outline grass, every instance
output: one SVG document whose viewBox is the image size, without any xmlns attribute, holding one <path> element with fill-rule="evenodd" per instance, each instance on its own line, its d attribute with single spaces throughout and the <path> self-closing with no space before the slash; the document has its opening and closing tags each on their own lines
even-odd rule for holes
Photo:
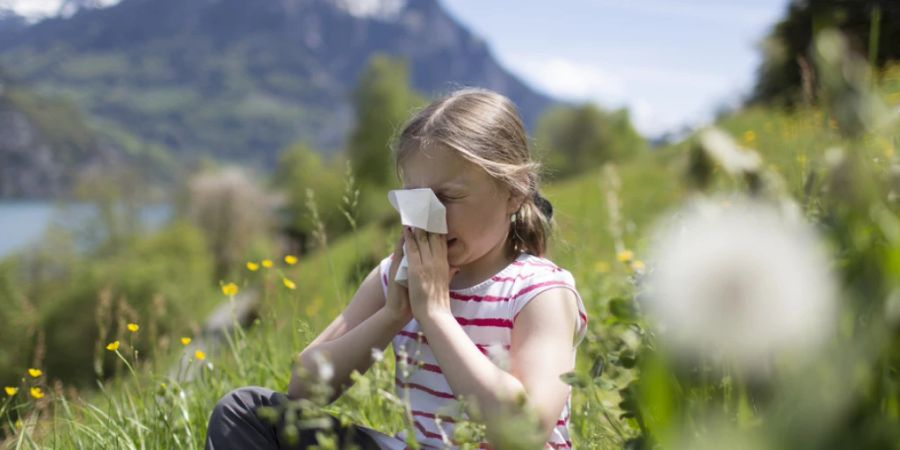
<svg viewBox="0 0 900 450">
<path fill-rule="evenodd" d="M 0 402 L 0 416 L 8 417 L 6 444 L 12 448 L 202 448 L 207 418 L 216 400 L 233 388 L 256 384 L 285 392 L 293 357 L 343 309 L 366 272 L 390 252 L 398 233 L 369 224 L 292 266 L 277 263 L 274 268 L 246 271 L 235 281 L 243 292 L 258 291 L 263 300 L 260 317 L 247 330 L 235 330 L 228 338 L 230 344 L 200 360 L 187 347 L 147 362 L 125 352 L 117 355 L 135 367 L 135 372 L 99 385 L 96 393 L 77 393 L 59 384 L 45 386 L 46 396 L 38 400 L 27 397 L 27 387 L 43 380 L 23 382 L 19 393 Z M 577 376 L 593 382 L 577 384 L 573 396 L 572 440 L 579 448 L 600 449 L 620 448 L 638 430 L 633 418 L 621 418 L 620 393 L 637 374 L 623 363 L 633 349 L 634 328 L 618 319 L 618 299 L 632 299 L 635 281 L 654 221 L 692 192 L 684 176 L 692 143 L 691 139 L 548 187 L 542 192 L 555 205 L 556 230 L 549 257 L 574 275 L 590 316 L 589 332 L 578 353 Z M 836 128 L 819 110 L 803 110 L 792 113 L 750 108 L 722 120 L 719 125 L 748 147 L 757 148 L 768 167 L 782 178 L 786 189 L 795 198 L 801 197 L 809 176 L 825 163 L 827 150 L 842 144 Z M 325 410 L 347 421 L 392 433 L 405 427 L 400 399 L 393 396 L 393 358 L 390 352 L 348 391 Z M 895 159 L 898 137 L 868 137 L 857 144 L 878 165 Z M 714 191 L 730 192 L 739 190 L 741 181 L 716 176 Z M 197 373 L 193 379 L 167 373 L 167 368 L 184 361 Z M 295 281 L 297 290 L 285 288 L 283 277 Z M 599 375 L 598 360 L 605 362 Z"/>
</svg>

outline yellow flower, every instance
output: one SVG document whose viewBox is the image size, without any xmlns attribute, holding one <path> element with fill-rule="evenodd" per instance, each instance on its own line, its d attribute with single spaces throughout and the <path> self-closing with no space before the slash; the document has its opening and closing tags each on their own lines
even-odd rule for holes
<svg viewBox="0 0 900 450">
<path fill-rule="evenodd" d="M 266 268 L 270 268 L 273 266 L 273 262 L 272 261 L 268 259 L 265 259 L 261 261 L 262 266 Z"/>
<path fill-rule="evenodd" d="M 206 359 L 206 355 L 203 351 L 199 350 L 197 350 L 196 352 L 195 350 L 194 356 L 196 359 L 202 361 Z"/>
<path fill-rule="evenodd" d="M 23 425 L 22 421 L 17 419 L 15 423 L 15 427 L 16 429 L 20 429 L 24 426 Z"/>
<path fill-rule="evenodd" d="M 106 347 L 107 350 L 112 351 L 116 351 L 119 347 L 120 344 L 118 340 L 108 344 Z"/>
<path fill-rule="evenodd" d="M 139 329 L 139 325 L 135 323 L 129 323 L 128 325 L 127 323 L 127 328 L 130 332 L 134 333 L 138 331 Z"/>
<path fill-rule="evenodd" d="M 293 265 L 297 263 L 299 259 L 295 256 L 291 255 L 286 255 L 284 258 L 285 263 L 289 265 Z"/>
<path fill-rule="evenodd" d="M 185 346 L 189 345 L 191 341 L 191 338 L 189 337 L 182 337 L 180 340 L 181 344 Z"/>
<path fill-rule="evenodd" d="M 631 266 L 632 270 L 637 271 L 641 271 L 645 268 L 645 264 L 641 261 L 640 260 L 636 260 L 631 263 Z"/>
<path fill-rule="evenodd" d="M 287 278 L 283 278 L 283 283 L 288 289 L 292 289 L 292 290 L 296 288 L 296 284 L 292 281 Z"/>
<path fill-rule="evenodd" d="M 42 371 L 40 369 L 32 368 L 28 368 L 28 373 L 31 377 L 36 378 L 40 377 L 42 375 Z"/>
<path fill-rule="evenodd" d="M 6 395 L 10 397 L 14 396 L 18 392 L 18 388 L 14 387 L 6 386 L 4 388 Z"/>
<path fill-rule="evenodd" d="M 746 144 L 752 144 L 755 142 L 756 138 L 755 132 L 751 130 L 747 130 L 743 135 L 743 139 Z"/>
<path fill-rule="evenodd" d="M 623 263 L 627 263 L 631 261 L 634 257 L 634 255 L 632 251 L 627 249 L 620 251 L 617 255 L 618 262 L 619 261 Z"/>
<path fill-rule="evenodd" d="M 595 263 L 594 268 L 596 272 L 601 273 L 605 273 L 609 271 L 610 269 L 609 263 L 605 261 L 600 260 Z"/>
<path fill-rule="evenodd" d="M 30 390 L 30 394 L 33 398 L 38 399 L 44 398 L 44 394 L 40 387 L 32 387 Z"/>
<path fill-rule="evenodd" d="M 251 261 L 246 263 L 246 268 L 251 271 L 257 271 L 259 268 L 259 264 Z"/>
<path fill-rule="evenodd" d="M 233 296 L 237 294 L 239 290 L 238 286 L 234 283 L 230 282 L 222 286 L 222 291 L 224 295 L 229 296 Z"/>
</svg>

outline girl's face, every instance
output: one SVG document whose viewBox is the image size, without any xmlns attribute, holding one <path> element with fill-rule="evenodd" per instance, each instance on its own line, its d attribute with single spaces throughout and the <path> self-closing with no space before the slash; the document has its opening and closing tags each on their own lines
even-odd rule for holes
<svg viewBox="0 0 900 450">
<path fill-rule="evenodd" d="M 439 149 L 432 151 L 419 149 L 411 153 L 402 163 L 402 176 L 405 189 L 420 188 L 431 188 L 446 208 L 448 251 L 448 264 L 465 272 L 465 267 L 474 264 L 488 270 L 505 257 L 507 236 L 510 223 L 510 216 L 519 208 L 516 200 L 507 189 L 503 188 L 480 167 L 466 160 L 453 150 Z"/>
</svg>

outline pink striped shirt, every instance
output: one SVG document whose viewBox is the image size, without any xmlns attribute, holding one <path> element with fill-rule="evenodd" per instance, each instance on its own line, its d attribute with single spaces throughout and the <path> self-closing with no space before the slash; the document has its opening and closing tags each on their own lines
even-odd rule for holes
<svg viewBox="0 0 900 450">
<path fill-rule="evenodd" d="M 472 287 L 450 291 L 452 313 L 476 346 L 500 367 L 505 367 L 516 316 L 528 302 L 542 292 L 554 288 L 570 289 L 577 298 L 580 319 L 577 326 L 576 347 L 583 339 L 586 331 L 587 317 L 582 300 L 576 289 L 573 275 L 544 258 L 522 253 L 512 263 L 495 275 Z M 395 337 L 392 342 L 396 359 L 396 390 L 399 397 L 409 400 L 417 441 L 427 448 L 457 448 L 452 439 L 455 421 L 468 418 L 454 395 L 416 320 L 412 319 Z M 572 447 L 568 430 L 571 402 L 571 393 L 545 447 L 557 449 Z M 402 431 L 391 437 L 373 430 L 365 429 L 385 450 L 405 449 L 406 432 Z M 380 276 L 385 297 L 391 260 L 390 256 L 380 262 Z"/>
</svg>

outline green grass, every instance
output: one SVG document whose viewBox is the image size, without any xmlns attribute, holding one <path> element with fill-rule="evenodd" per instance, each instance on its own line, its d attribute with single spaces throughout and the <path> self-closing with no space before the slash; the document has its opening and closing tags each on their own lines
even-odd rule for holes
<svg viewBox="0 0 900 450">
<path fill-rule="evenodd" d="M 230 344 L 215 352 L 209 350 L 206 361 L 192 361 L 199 375 L 191 380 L 166 375 L 176 361 L 195 359 L 183 348 L 147 361 L 121 354 L 137 371 L 100 386 L 97 392 L 74 393 L 63 386 L 44 386 L 47 396 L 38 402 L 27 398 L 28 381 L 17 394 L 0 405 L 23 422 L 22 428 L 7 423 L 7 444 L 17 448 L 202 448 L 207 417 L 218 398 L 235 387 L 255 385 L 286 391 L 293 357 L 346 305 L 363 275 L 390 251 L 398 233 L 371 224 L 291 266 L 277 263 L 275 268 L 244 272 L 235 281 L 243 292 L 256 291 L 264 298 L 261 316 L 251 327 L 230 336 Z M 603 359 L 607 364 L 600 381 L 578 385 L 573 394 L 574 413 L 571 427 L 573 441 L 579 448 L 600 449 L 621 448 L 625 440 L 638 432 L 634 419 L 621 419 L 620 392 L 637 374 L 622 362 L 632 349 L 629 338 L 632 328 L 614 313 L 616 300 L 634 296 L 634 270 L 616 257 L 622 250 L 631 250 L 637 260 L 642 260 L 654 222 L 692 192 L 685 175 L 692 139 L 545 188 L 543 193 L 555 205 L 556 229 L 549 257 L 574 275 L 590 316 L 590 330 L 580 349 L 576 372 L 583 379 L 591 380 L 595 360 Z M 783 179 L 786 192 L 797 199 L 809 175 L 825 165 L 825 150 L 843 144 L 834 126 L 816 109 L 789 113 L 763 109 L 750 109 L 721 120 L 720 125 L 744 145 L 758 149 L 768 168 Z M 392 433 L 404 427 L 401 408 L 389 393 L 393 391 L 393 359 L 389 353 L 327 410 L 349 421 Z M 900 136 L 868 137 L 855 143 L 877 166 L 894 159 Z M 716 192 L 740 191 L 742 182 L 718 174 L 712 181 Z M 284 288 L 282 276 L 296 282 L 297 290 Z M 900 99 L 892 91 L 886 94 L 888 99 Z"/>
</svg>

